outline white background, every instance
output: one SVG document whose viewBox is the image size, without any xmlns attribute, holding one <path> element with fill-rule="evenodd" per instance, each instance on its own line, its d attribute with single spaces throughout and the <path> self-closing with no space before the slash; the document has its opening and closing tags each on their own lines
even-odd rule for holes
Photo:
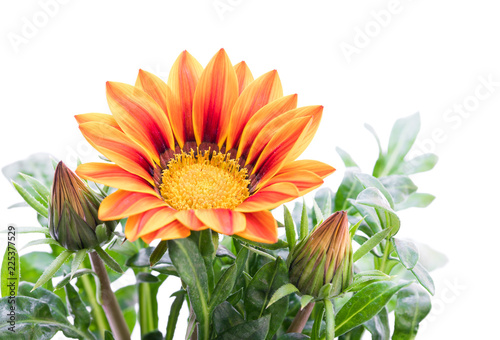
<svg viewBox="0 0 500 340">
<path fill-rule="evenodd" d="M 105 96 L 105 82 L 109 80 L 134 83 L 139 68 L 154 72 L 164 79 L 178 54 L 187 48 L 204 66 L 219 48 L 224 47 L 233 63 L 245 60 L 256 77 L 272 69 L 278 69 L 286 94 L 299 93 L 299 105 L 321 104 L 325 106 L 322 125 L 304 157 L 323 160 L 339 170 L 325 182 L 334 189 L 340 182 L 345 168 L 333 148 L 338 145 L 349 152 L 365 171 L 370 171 L 378 151 L 372 137 L 362 126 L 366 122 L 374 125 L 386 146 L 389 130 L 396 119 L 420 111 L 422 120 L 422 132 L 418 139 L 418 151 L 434 150 L 441 158 L 433 172 L 417 175 L 414 179 L 421 191 L 437 195 L 435 202 L 427 210 L 411 209 L 402 213 L 401 235 L 429 244 L 449 257 L 448 266 L 433 273 L 437 287 L 433 309 L 419 334 L 418 339 L 493 339 L 491 333 L 498 321 L 497 264 L 499 225 L 496 215 L 498 208 L 500 73 L 499 7 L 492 1 L 373 0 L 367 1 L 270 1 L 266 0 L 144 1 L 25 1 L 3 0 L 0 6 L 1 37 L 0 42 L 0 100 L 2 111 L 0 138 L 2 167 L 37 152 L 47 152 L 75 167 L 77 154 L 85 161 L 96 160 L 96 154 L 90 150 L 80 134 L 73 115 L 90 112 L 108 112 Z M 7 206 L 22 200 L 6 180 L 0 180 L 1 230 L 10 223 L 35 226 L 35 213 L 27 210 L 7 210 Z M 164 331 L 170 303 L 169 292 L 178 289 L 173 279 L 161 291 L 159 304 L 161 309 L 160 329 Z M 495 83 L 487 93 L 480 82 L 489 79 Z M 456 112 L 458 105 L 469 107 L 464 114 Z M 341 50 L 349 44 L 354 53 L 349 55 Z M 19 243 L 26 243 L 26 236 L 21 235 Z M 177 337 L 183 339 L 182 324 Z M 226 9 L 216 11 L 216 4 Z M 30 31 L 26 26 L 37 25 Z"/>
</svg>

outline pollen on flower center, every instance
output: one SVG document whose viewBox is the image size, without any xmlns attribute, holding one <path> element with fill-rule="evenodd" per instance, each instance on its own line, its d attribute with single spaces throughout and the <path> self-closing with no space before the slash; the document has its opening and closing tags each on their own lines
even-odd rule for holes
<svg viewBox="0 0 500 340">
<path fill-rule="evenodd" d="M 221 153 L 207 151 L 203 153 L 199 152 L 195 155 L 194 150 L 189 154 L 184 152 L 175 155 L 174 159 L 170 160 L 167 167 L 162 174 L 162 183 L 159 188 L 164 201 L 177 210 L 198 209 L 213 209 L 218 208 L 233 209 L 243 202 L 249 195 L 249 181 L 247 177 L 247 168 L 240 169 L 238 161 L 233 159 L 229 159 L 229 155 Z"/>
</svg>

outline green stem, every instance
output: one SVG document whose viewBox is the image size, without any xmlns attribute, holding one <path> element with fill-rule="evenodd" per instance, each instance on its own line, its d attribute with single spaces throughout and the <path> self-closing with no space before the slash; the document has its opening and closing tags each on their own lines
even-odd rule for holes
<svg viewBox="0 0 500 340">
<path fill-rule="evenodd" d="M 391 251 L 391 244 L 387 241 L 385 246 L 383 255 L 379 269 L 381 271 L 385 273 L 385 269 L 387 261 Z"/>
<path fill-rule="evenodd" d="M 151 291 L 150 287 L 148 283 L 138 283 L 139 308 L 139 313 L 141 332 L 141 337 L 155 330 L 154 319 L 153 307 L 151 301 Z M 147 271 L 146 269 L 141 271 Z"/>
<path fill-rule="evenodd" d="M 100 300 L 115 339 L 118 340 L 130 340 L 130 333 L 115 295 L 111 288 L 109 278 L 104 263 L 97 253 L 94 250 L 90 255 L 93 270 L 97 275 L 99 279 L 101 289 L 100 290 Z"/>
<path fill-rule="evenodd" d="M 95 291 L 92 286 L 88 275 L 84 275 L 79 279 L 81 279 L 83 286 L 91 306 L 93 317 L 95 321 L 100 335 L 104 339 L 104 333 L 107 328 L 105 320 L 105 316 L 100 306 L 97 302 L 95 295 Z"/>
</svg>

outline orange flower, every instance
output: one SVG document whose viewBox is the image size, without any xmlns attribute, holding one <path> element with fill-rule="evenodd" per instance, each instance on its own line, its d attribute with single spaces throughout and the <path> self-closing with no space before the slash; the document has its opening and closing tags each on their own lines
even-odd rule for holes
<svg viewBox="0 0 500 340">
<path fill-rule="evenodd" d="M 103 200 L 99 210 L 100 220 L 112 220 L 129 217 L 125 229 L 126 238 L 133 241 L 140 237 L 148 243 L 155 239 L 172 239 L 187 237 L 191 230 L 211 229 L 219 233 L 230 235 L 235 234 L 253 241 L 271 243 L 277 242 L 277 224 L 269 210 L 298 197 L 320 186 L 324 178 L 336 170 L 318 161 L 296 159 L 311 141 L 319 125 L 323 106 L 312 106 L 297 108 L 297 95 L 283 96 L 280 80 L 275 70 L 265 74 L 255 80 L 244 62 L 233 66 L 222 48 L 212 59 L 205 69 L 186 51 L 180 54 L 171 71 L 167 84 L 151 73 L 140 70 L 135 86 L 112 82 L 107 83 L 107 98 L 112 115 L 93 113 L 76 116 L 81 132 L 96 149 L 114 163 L 89 163 L 78 166 L 77 173 L 80 177 L 120 189 Z"/>
</svg>

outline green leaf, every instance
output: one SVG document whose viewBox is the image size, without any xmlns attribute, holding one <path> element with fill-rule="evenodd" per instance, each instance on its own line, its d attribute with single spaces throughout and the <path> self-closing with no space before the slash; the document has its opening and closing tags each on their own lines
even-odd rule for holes
<svg viewBox="0 0 500 340">
<path fill-rule="evenodd" d="M 391 132 L 387 154 L 385 157 L 386 159 L 384 167 L 375 173 L 374 174 L 375 177 L 383 177 L 394 173 L 404 159 L 404 158 L 411 148 L 416 139 L 418 133 L 420 129 L 420 119 L 419 112 L 410 116 L 396 120 Z"/>
<path fill-rule="evenodd" d="M 247 312 L 247 320 L 255 320 L 265 315 L 270 314 L 271 318 L 268 337 L 272 337 L 281 325 L 285 317 L 288 306 L 288 297 L 282 298 L 267 309 L 265 309 L 274 293 L 282 286 L 288 282 L 288 270 L 284 261 L 278 257 L 275 261 L 266 264 L 258 270 L 247 287 L 244 304 Z"/>
<path fill-rule="evenodd" d="M 326 340 L 334 340 L 335 336 L 335 316 L 332 302 L 328 299 L 325 299 L 324 302 L 325 307 L 326 329 Z"/>
<path fill-rule="evenodd" d="M 356 167 L 360 168 L 358 166 L 349 154 L 345 151 L 339 147 L 336 147 L 336 150 L 339 155 L 344 163 L 344 164 L 346 168 L 351 167 Z"/>
<path fill-rule="evenodd" d="M 120 266 L 108 253 L 101 248 L 101 247 L 98 246 L 93 249 L 96 251 L 99 256 L 108 267 L 114 271 L 121 274 L 125 272 L 123 270 Z"/>
<path fill-rule="evenodd" d="M 12 183 L 18 192 L 26 202 L 41 215 L 47 218 L 48 218 L 48 210 L 46 206 L 45 206 L 24 188 L 15 182 L 13 180 Z"/>
<path fill-rule="evenodd" d="M 107 330 L 106 329 L 105 334 L 104 340 L 115 340 L 111 332 Z"/>
<path fill-rule="evenodd" d="M 435 288 L 434 283 L 432 278 L 426 269 L 419 263 L 418 262 L 412 270 L 411 268 L 411 271 L 423 287 L 432 295 L 434 295 L 435 292 Z"/>
<path fill-rule="evenodd" d="M 231 237 L 241 242 L 252 246 L 270 250 L 276 250 L 281 249 L 289 247 L 288 246 L 287 242 L 283 241 L 284 240 L 278 239 L 277 243 L 271 244 L 261 243 L 248 240 L 240 237 L 236 235 L 232 235 Z"/>
<path fill-rule="evenodd" d="M 394 236 L 398 231 L 400 227 L 400 221 L 398 216 L 392 209 L 390 205 L 386 199 L 378 189 L 373 187 L 371 187 L 362 191 L 358 196 L 355 203 L 359 204 L 364 205 L 372 207 L 376 210 L 380 223 L 385 229 L 390 229 L 391 231 L 390 236 Z"/>
<path fill-rule="evenodd" d="M 236 281 L 237 272 L 237 266 L 238 265 L 234 264 L 226 269 L 218 281 L 212 294 L 209 303 L 209 309 L 212 311 L 216 306 L 225 301 L 227 297 L 231 294 L 233 288 Z"/>
<path fill-rule="evenodd" d="M 425 208 L 433 202 L 435 198 L 433 195 L 425 193 L 414 193 L 409 196 L 408 196 L 406 200 L 396 205 L 395 209 L 398 211 L 413 207 L 421 208 Z"/>
<path fill-rule="evenodd" d="M 72 278 L 82 263 L 85 259 L 87 254 L 87 250 L 83 249 L 76 252 L 71 266 L 71 270 L 70 277 Z"/>
<path fill-rule="evenodd" d="M 129 329 L 130 333 L 132 333 L 137 322 L 137 314 L 135 309 L 137 304 L 139 300 L 138 295 L 138 288 L 136 284 L 123 287 L 115 291 L 115 295 L 118 301 L 120 308 L 122 311 L 126 322 Z M 147 297 L 152 300 L 156 300 L 152 287 L 155 285 L 153 284 L 146 285 L 151 288 L 151 294 Z M 153 319 L 154 315 L 151 316 Z"/>
<path fill-rule="evenodd" d="M 304 334 L 300 333 L 285 333 L 278 337 L 276 340 L 297 340 L 310 339 L 310 337 Z"/>
<path fill-rule="evenodd" d="M 168 319 L 167 327 L 166 331 L 165 340 L 172 340 L 174 336 L 178 318 L 181 309 L 184 302 L 185 296 L 185 290 L 181 290 L 176 292 L 171 296 L 175 296 L 175 299 L 171 306 L 171 307 Z"/>
<path fill-rule="evenodd" d="M 371 319 L 364 323 L 365 328 L 372 334 L 372 340 L 390 340 L 390 330 L 388 316 L 388 312 L 386 307 L 383 307 L 381 311 Z"/>
<path fill-rule="evenodd" d="M 141 268 L 146 267 L 150 267 L 151 263 L 150 264 L 150 259 L 155 249 L 154 247 L 148 247 L 139 250 L 136 254 L 129 258 L 126 262 L 126 266 L 130 267 Z M 156 265 L 161 264 L 173 264 L 167 252 L 156 262 Z"/>
<path fill-rule="evenodd" d="M 87 274 L 96 275 L 96 273 L 90 269 L 85 268 L 77 270 L 73 273 L 68 274 L 63 277 L 61 281 L 60 280 L 54 288 L 54 290 L 60 289 L 64 287 L 74 278 L 78 278 L 84 275 L 89 275 Z"/>
<path fill-rule="evenodd" d="M 236 306 L 241 299 L 242 299 L 244 290 L 242 289 L 244 288 L 240 288 L 239 290 L 229 296 L 228 296 L 227 300 L 231 305 Z"/>
<path fill-rule="evenodd" d="M 246 340 L 265 339 L 267 334 L 269 339 L 268 331 L 270 324 L 270 317 L 271 316 L 267 315 L 261 318 L 244 323 L 239 324 L 229 329 L 220 335 L 215 339 L 220 340 L 232 340 L 237 339 Z"/>
<path fill-rule="evenodd" d="M 427 153 L 416 157 L 408 161 L 402 162 L 399 166 L 394 172 L 396 174 L 412 175 L 413 174 L 428 171 L 434 168 L 438 161 L 438 156 L 431 153 Z"/>
<path fill-rule="evenodd" d="M 392 175 L 385 177 L 381 178 L 380 181 L 394 199 L 395 205 L 404 201 L 412 194 L 417 191 L 418 188 L 409 177 L 401 175 Z M 394 208 L 394 206 L 391 207 Z"/>
<path fill-rule="evenodd" d="M 376 247 L 379 243 L 387 237 L 391 231 L 390 229 L 383 229 L 383 230 L 379 232 L 362 244 L 360 248 L 353 254 L 353 263 L 357 261 L 371 250 Z"/>
<path fill-rule="evenodd" d="M 141 340 L 163 340 L 163 336 L 161 332 L 159 330 L 155 330 L 155 331 L 150 332 L 144 335 L 143 335 Z"/>
<path fill-rule="evenodd" d="M 159 278 L 147 272 L 138 272 L 136 276 L 136 283 L 156 283 L 160 282 Z"/>
<path fill-rule="evenodd" d="M 21 250 L 23 250 L 26 248 L 37 245 L 52 245 L 62 247 L 58 242 L 50 238 L 44 238 L 46 239 L 41 239 L 33 240 L 27 243 Z"/>
<path fill-rule="evenodd" d="M 361 340 L 363 336 L 364 330 L 365 328 L 362 326 L 357 326 L 359 327 L 355 327 L 355 328 L 339 337 L 339 340 Z"/>
<path fill-rule="evenodd" d="M 419 258 L 418 248 L 416 246 L 413 242 L 394 238 L 392 239 L 396 251 L 402 264 L 408 269 L 413 269 L 417 263 Z"/>
<path fill-rule="evenodd" d="M 166 240 L 162 240 L 154 249 L 150 257 L 150 266 L 153 266 L 160 261 L 167 251 L 168 248 Z"/>
<path fill-rule="evenodd" d="M 243 318 L 233 306 L 227 302 L 223 302 L 214 309 L 213 316 L 213 321 L 215 330 L 217 334 L 221 334 L 230 329 L 236 326 L 245 322 Z"/>
<path fill-rule="evenodd" d="M 353 170 L 347 169 L 344 175 L 344 177 L 336 193 L 335 198 L 335 211 L 347 210 L 349 206 L 349 198 L 355 199 L 358 195 L 363 189 L 363 187 L 359 181 L 355 176 L 359 172 L 355 169 Z"/>
<path fill-rule="evenodd" d="M 70 251 L 66 250 L 60 254 L 50 265 L 43 273 L 38 280 L 35 285 L 33 289 L 33 290 L 38 288 L 44 284 L 51 279 L 66 261 L 71 255 L 73 253 Z"/>
<path fill-rule="evenodd" d="M 241 247 L 240 251 L 238 253 L 235 263 L 237 267 L 236 279 L 238 279 L 243 272 L 249 256 L 249 249 L 244 247 Z"/>
<path fill-rule="evenodd" d="M 286 206 L 284 204 L 284 222 L 288 247 L 290 251 L 292 250 L 296 243 L 296 236 L 294 223 L 290 212 Z"/>
<path fill-rule="evenodd" d="M 307 211 L 307 207 L 304 198 L 302 204 L 302 209 L 300 223 L 300 231 L 299 235 L 301 241 L 303 239 L 308 235 L 309 231 L 309 220 Z"/>
<path fill-rule="evenodd" d="M 360 290 L 372 283 L 379 281 L 386 281 L 394 278 L 378 270 L 372 270 L 368 271 L 362 272 L 354 276 L 352 284 L 347 287 L 343 292 L 355 292 Z"/>
<path fill-rule="evenodd" d="M 337 314 L 335 321 L 336 326 L 335 331 L 336 335 L 341 335 L 371 319 L 373 317 L 380 312 L 380 311 L 398 291 L 408 285 L 408 283 L 397 285 L 395 283 L 388 281 L 383 281 L 381 282 L 376 282 L 364 288 L 356 294 L 344 304 Z"/>
<path fill-rule="evenodd" d="M 304 295 L 301 297 L 300 304 L 301 304 L 300 309 L 304 309 L 314 298 L 313 296 L 308 295 Z"/>
<path fill-rule="evenodd" d="M 40 197 L 45 203 L 46 204 L 48 204 L 50 196 L 50 191 L 45 185 L 35 178 L 26 174 L 22 173 L 18 174 L 24 178 L 24 179 Z"/>
<path fill-rule="evenodd" d="M 8 244 L 5 251 L 2 263 L 1 274 L 1 296 L 4 297 L 17 296 L 18 287 L 20 280 L 20 262 L 19 255 L 14 245 Z"/>
<path fill-rule="evenodd" d="M 22 234 L 29 233 L 43 233 L 47 235 L 49 235 L 49 229 L 45 227 L 16 227 L 16 233 Z M 0 233 L 8 233 L 8 230 L 6 229 L 2 230 L 1 229 Z"/>
<path fill-rule="evenodd" d="M 291 294 L 295 292 L 299 292 L 299 290 L 293 284 L 289 283 L 287 283 L 276 290 L 275 292 L 272 296 L 266 308 L 268 308 L 273 304 L 282 298 Z"/>
<path fill-rule="evenodd" d="M 413 284 L 403 289 L 397 294 L 397 302 L 395 312 L 395 322 L 394 333 L 392 339 L 395 340 L 414 340 L 417 334 L 420 322 L 427 316 L 431 309 L 431 301 L 429 296 L 426 291 L 425 291 L 416 284 Z"/>
<path fill-rule="evenodd" d="M 208 281 L 205 264 L 202 256 L 195 242 L 188 237 L 183 239 L 169 240 L 168 245 L 170 257 L 180 276 L 187 286 L 189 298 L 199 324 L 198 331 L 198 339 L 208 340 L 209 336 L 209 327 L 210 323 L 208 301 Z"/>
<path fill-rule="evenodd" d="M 74 323 L 75 327 L 84 332 L 86 332 L 90 326 L 91 319 L 89 311 L 87 310 L 78 293 L 75 289 L 71 284 L 66 284 L 65 289 L 69 310 L 74 319 Z"/>
<path fill-rule="evenodd" d="M 319 224 L 323 222 L 325 218 L 324 217 L 320 207 L 318 205 L 316 201 L 314 199 L 313 201 L 313 213 L 314 211 L 313 219 L 316 217 L 316 222 L 313 220 L 313 224 Z"/>
<path fill-rule="evenodd" d="M 311 332 L 311 338 L 314 340 L 320 340 L 321 338 L 321 331 L 325 309 L 324 311 L 324 304 L 323 302 L 315 303 L 312 314 L 312 318 L 314 321 L 313 326 Z"/>
<path fill-rule="evenodd" d="M 394 207 L 394 202 L 392 194 L 386 189 L 385 185 L 382 181 L 382 179 L 378 179 L 370 175 L 362 173 L 358 173 L 354 176 L 360 181 L 364 188 L 365 189 L 372 187 L 377 188 L 383 195 L 386 199 L 389 204 L 390 208 L 393 209 Z"/>
</svg>

